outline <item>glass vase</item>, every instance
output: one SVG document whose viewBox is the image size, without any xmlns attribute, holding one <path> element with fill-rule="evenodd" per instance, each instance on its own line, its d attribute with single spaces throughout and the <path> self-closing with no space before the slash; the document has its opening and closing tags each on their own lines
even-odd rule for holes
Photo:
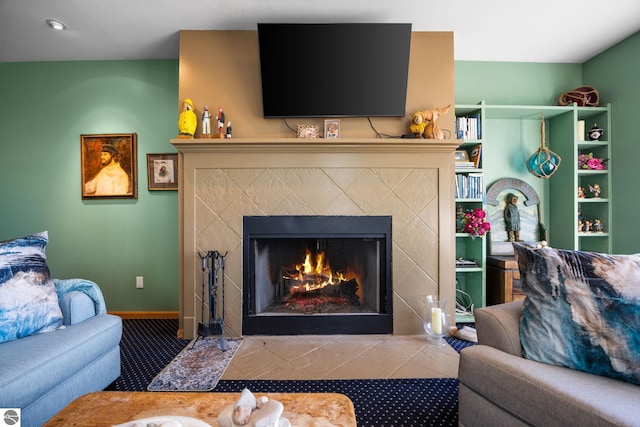
<svg viewBox="0 0 640 427">
<path fill-rule="evenodd" d="M 427 310 L 424 321 L 424 328 L 428 336 L 429 341 L 440 346 L 447 344 L 443 337 L 447 336 L 450 330 L 450 325 L 449 318 L 446 313 L 446 299 L 440 299 L 435 295 L 428 295 L 426 298 L 427 306 Z"/>
</svg>

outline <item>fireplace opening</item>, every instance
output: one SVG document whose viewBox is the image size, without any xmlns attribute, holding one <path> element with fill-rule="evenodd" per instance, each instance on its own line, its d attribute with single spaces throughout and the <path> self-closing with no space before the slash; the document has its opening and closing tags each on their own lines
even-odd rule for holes
<svg viewBox="0 0 640 427">
<path fill-rule="evenodd" d="M 361 217 L 337 216 L 266 216 L 262 217 L 244 217 L 243 226 L 244 272 L 243 295 L 243 334 L 283 335 L 288 334 L 351 334 L 392 333 L 391 262 L 391 217 L 369 216 Z"/>
</svg>

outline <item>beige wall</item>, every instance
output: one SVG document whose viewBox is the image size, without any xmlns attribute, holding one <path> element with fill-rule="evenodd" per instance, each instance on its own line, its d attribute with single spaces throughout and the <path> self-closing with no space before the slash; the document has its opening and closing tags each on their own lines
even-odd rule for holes
<svg viewBox="0 0 640 427">
<path fill-rule="evenodd" d="M 188 97 L 193 100 L 197 116 L 201 117 L 203 106 L 207 105 L 214 116 L 219 106 L 223 107 L 226 119 L 232 121 L 233 136 L 239 138 L 270 137 L 280 138 L 295 137 L 288 129 L 281 119 L 263 119 L 257 31 L 181 31 L 180 37 L 179 94 L 180 101 L 176 107 L 176 120 L 181 107 L 181 101 Z M 372 118 L 373 125 L 381 134 L 398 135 L 409 133 L 409 121 L 415 111 L 454 104 L 453 32 L 414 32 L 412 35 L 406 109 L 406 118 Z M 351 138 L 374 138 L 375 135 L 366 118 L 341 118 L 341 136 Z M 438 121 L 440 126 L 453 132 L 454 116 L 453 109 Z M 293 129 L 298 124 L 319 124 L 322 130 L 323 119 L 287 119 Z M 196 136 L 201 134 L 199 125 Z"/>
</svg>

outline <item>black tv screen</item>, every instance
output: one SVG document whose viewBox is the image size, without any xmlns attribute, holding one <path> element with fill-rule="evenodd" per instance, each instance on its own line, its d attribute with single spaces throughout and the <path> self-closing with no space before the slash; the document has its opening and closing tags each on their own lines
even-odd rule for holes
<svg viewBox="0 0 640 427">
<path fill-rule="evenodd" d="M 263 108 L 264 118 L 309 117 L 403 117 L 405 112 L 411 33 L 411 24 L 392 23 L 351 23 L 313 24 L 259 23 L 258 28 Z"/>
</svg>

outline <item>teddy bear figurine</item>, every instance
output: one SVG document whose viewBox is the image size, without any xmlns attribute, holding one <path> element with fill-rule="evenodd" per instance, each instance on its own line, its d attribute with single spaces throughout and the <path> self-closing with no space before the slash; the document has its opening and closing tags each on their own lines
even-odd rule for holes
<svg viewBox="0 0 640 427">
<path fill-rule="evenodd" d="M 412 124 L 410 125 L 410 129 L 415 138 L 436 139 L 444 139 L 444 134 L 441 128 L 436 123 L 437 119 L 448 112 L 451 108 L 451 104 L 447 105 L 447 106 L 420 111 L 416 112 L 412 117 Z"/>
</svg>

